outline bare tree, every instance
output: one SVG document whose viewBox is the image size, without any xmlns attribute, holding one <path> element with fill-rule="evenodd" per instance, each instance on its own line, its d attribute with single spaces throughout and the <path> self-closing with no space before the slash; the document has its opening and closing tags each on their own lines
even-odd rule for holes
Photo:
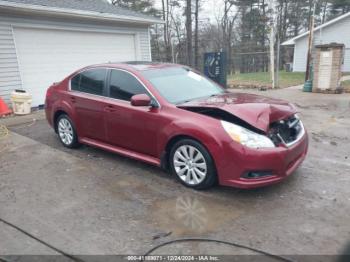
<svg viewBox="0 0 350 262">
<path fill-rule="evenodd" d="M 162 10 L 163 20 L 165 21 L 164 26 L 164 33 L 163 31 L 164 37 L 165 51 L 166 57 L 166 61 L 169 62 L 170 62 L 172 58 L 171 49 L 171 36 L 169 28 L 169 0 L 162 0 Z"/>
<path fill-rule="evenodd" d="M 183 38 L 185 30 L 183 28 L 183 23 L 182 14 L 180 15 L 175 13 L 174 9 L 177 8 L 181 7 L 178 1 L 172 1 L 171 4 L 172 10 L 173 11 L 169 13 L 171 19 L 171 23 L 170 23 L 173 28 L 175 35 L 176 40 L 177 38 L 177 45 L 173 46 L 174 54 L 173 61 L 178 64 L 178 56 L 181 51 L 182 46 L 184 41 Z"/>
<path fill-rule="evenodd" d="M 199 69 L 199 16 L 200 0 L 195 0 L 195 33 L 194 48 L 195 52 L 194 63 L 196 69 Z"/>
<path fill-rule="evenodd" d="M 269 43 L 272 43 L 271 49 L 276 46 L 276 37 L 282 42 L 308 29 L 308 20 L 310 9 L 310 5 L 313 1 L 317 3 L 315 22 L 319 24 L 327 21 L 337 15 L 350 8 L 349 0 L 298 0 L 294 1 L 286 0 L 216 0 L 215 5 L 217 9 L 217 23 L 211 23 L 210 18 L 206 23 L 201 14 L 201 6 L 202 0 L 162 0 L 159 14 L 165 21 L 165 25 L 154 25 L 151 31 L 152 35 L 152 47 L 153 59 L 160 61 L 173 61 L 194 66 L 200 70 L 201 56 L 204 52 L 225 50 L 227 54 L 228 73 L 234 73 L 239 69 L 241 73 L 267 71 L 269 67 Z M 119 6 L 129 8 L 136 11 L 146 12 L 152 9 L 152 5 L 144 4 L 154 2 L 150 0 L 112 0 Z M 292 49 L 285 47 L 281 47 L 281 57 L 280 61 L 281 66 L 291 61 Z M 277 32 L 270 35 L 272 10 L 271 2 L 276 2 L 275 19 L 276 24 L 273 31 Z M 271 59 L 275 52 L 272 51 Z"/>
<path fill-rule="evenodd" d="M 232 73 L 233 68 L 232 57 L 232 46 L 233 30 L 235 23 L 236 20 L 238 16 L 239 12 L 238 10 L 233 14 L 232 15 L 232 10 L 235 5 L 235 1 L 231 0 L 224 0 L 224 11 L 223 15 L 221 19 L 221 27 L 223 38 L 223 45 L 224 49 L 227 53 L 228 69 L 229 73 Z"/>
</svg>

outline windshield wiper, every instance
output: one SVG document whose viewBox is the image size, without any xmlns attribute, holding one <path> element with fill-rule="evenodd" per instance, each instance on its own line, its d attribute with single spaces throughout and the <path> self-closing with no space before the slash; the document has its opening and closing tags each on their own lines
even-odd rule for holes
<svg viewBox="0 0 350 262">
<path fill-rule="evenodd" d="M 219 94 L 212 94 L 212 95 L 201 97 L 190 99 L 182 101 L 176 103 L 174 104 L 178 105 L 186 103 L 196 100 L 202 99 L 204 98 L 208 98 L 217 96 Z"/>
<path fill-rule="evenodd" d="M 187 103 L 196 99 L 188 99 L 190 100 L 186 100 L 175 103 L 175 105 L 179 105 Z"/>
</svg>

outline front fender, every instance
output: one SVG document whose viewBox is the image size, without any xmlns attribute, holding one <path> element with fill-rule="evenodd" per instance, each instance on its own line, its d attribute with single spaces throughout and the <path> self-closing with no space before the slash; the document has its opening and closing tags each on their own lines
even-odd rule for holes
<svg viewBox="0 0 350 262">
<path fill-rule="evenodd" d="M 166 148 L 169 142 L 176 137 L 181 136 L 186 136 L 194 139 L 200 142 L 203 146 L 207 148 L 212 157 L 213 157 L 214 161 L 220 157 L 220 150 L 225 142 L 222 138 L 222 134 L 220 134 L 220 128 L 215 125 L 209 125 L 207 122 L 204 129 L 204 125 L 196 124 L 192 122 L 188 121 L 181 120 L 177 120 L 170 123 L 162 129 L 158 138 L 158 150 L 163 156 L 166 151 Z"/>
</svg>

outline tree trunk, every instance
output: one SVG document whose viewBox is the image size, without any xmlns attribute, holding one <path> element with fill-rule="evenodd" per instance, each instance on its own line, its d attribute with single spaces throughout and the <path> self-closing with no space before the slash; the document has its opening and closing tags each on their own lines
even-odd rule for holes
<svg viewBox="0 0 350 262">
<path fill-rule="evenodd" d="M 267 33 L 266 27 L 266 23 L 263 23 L 263 27 L 262 40 L 262 49 L 264 53 L 266 49 L 266 31 Z M 264 54 L 262 54 L 262 70 L 263 72 L 268 71 L 268 57 Z M 262 7 L 263 17 L 264 21 L 267 21 L 266 6 L 265 0 L 263 0 L 262 3 Z"/>
<path fill-rule="evenodd" d="M 328 1 L 326 1 L 324 2 L 323 11 L 321 24 L 324 24 L 326 21 L 327 9 L 328 5 Z"/>
<path fill-rule="evenodd" d="M 158 31 L 158 26 L 156 23 L 155 28 L 155 44 L 157 57 L 156 60 L 159 61 L 160 61 L 161 57 L 160 50 L 159 40 Z"/>
<path fill-rule="evenodd" d="M 165 22 L 163 26 L 164 43 L 166 54 L 167 52 L 167 29 L 166 18 L 165 5 L 164 0 L 162 0 L 162 13 L 163 19 Z M 167 53 L 166 56 L 167 58 Z"/>
<path fill-rule="evenodd" d="M 174 57 L 173 58 L 174 62 L 177 63 L 178 63 L 177 57 L 181 50 L 182 41 L 181 40 L 181 29 L 178 23 L 175 19 L 172 12 L 170 12 L 170 16 L 175 29 L 175 32 L 177 40 L 177 49 Z M 176 46 L 172 47 L 175 48 L 175 47 Z"/>
<path fill-rule="evenodd" d="M 164 36 L 165 54 L 165 58 L 166 62 L 170 62 L 172 60 L 171 47 L 169 29 L 169 5 L 168 0 L 166 0 L 166 4 L 164 0 L 162 0 L 162 15 L 165 22 L 164 25 Z"/>
<path fill-rule="evenodd" d="M 189 66 L 193 66 L 193 59 L 192 40 L 192 11 L 191 0 L 186 0 L 187 3 L 186 8 L 186 29 L 187 53 L 187 63 Z"/>
<path fill-rule="evenodd" d="M 199 31 L 199 23 L 198 19 L 199 13 L 199 0 L 195 0 L 195 38 L 194 42 L 195 56 L 195 63 L 194 61 L 195 67 L 198 71 L 199 69 L 199 34 L 198 29 Z"/>
</svg>

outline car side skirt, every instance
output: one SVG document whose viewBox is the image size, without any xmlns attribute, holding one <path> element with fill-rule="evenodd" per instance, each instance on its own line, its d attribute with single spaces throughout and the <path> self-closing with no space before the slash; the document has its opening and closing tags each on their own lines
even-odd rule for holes
<svg viewBox="0 0 350 262">
<path fill-rule="evenodd" d="M 87 138 L 80 138 L 79 141 L 80 143 L 89 145 L 90 146 L 100 148 L 110 152 L 118 154 L 134 159 L 154 165 L 160 167 L 161 163 L 160 159 L 147 155 L 140 153 L 135 152 L 127 149 L 115 146 L 91 139 Z"/>
</svg>

